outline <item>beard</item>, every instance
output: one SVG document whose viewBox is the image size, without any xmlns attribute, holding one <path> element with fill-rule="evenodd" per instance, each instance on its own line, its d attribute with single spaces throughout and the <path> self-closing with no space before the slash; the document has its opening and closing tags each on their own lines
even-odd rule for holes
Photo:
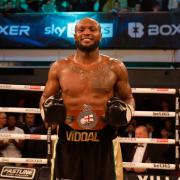
<svg viewBox="0 0 180 180">
<path fill-rule="evenodd" d="M 80 51 L 88 53 L 93 51 L 99 47 L 99 41 L 97 41 L 93 44 L 89 46 L 84 46 L 81 44 L 79 43 L 81 42 L 75 41 L 75 45 L 77 49 L 82 50 Z"/>
</svg>

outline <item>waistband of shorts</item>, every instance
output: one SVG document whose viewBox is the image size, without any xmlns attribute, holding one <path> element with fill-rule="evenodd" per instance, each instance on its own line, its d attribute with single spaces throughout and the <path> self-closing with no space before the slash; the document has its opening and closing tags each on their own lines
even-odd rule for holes
<svg viewBox="0 0 180 180">
<path fill-rule="evenodd" d="M 60 126 L 59 133 L 59 140 L 63 142 L 98 142 L 111 140 L 115 138 L 116 136 L 116 129 L 114 127 L 110 126 L 105 126 L 103 129 L 99 130 L 76 130 L 72 128 L 64 123 L 63 122 Z"/>
</svg>

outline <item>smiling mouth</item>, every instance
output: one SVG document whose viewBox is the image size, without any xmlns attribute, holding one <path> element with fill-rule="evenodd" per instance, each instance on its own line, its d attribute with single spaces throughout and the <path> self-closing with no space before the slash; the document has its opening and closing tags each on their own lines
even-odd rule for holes
<svg viewBox="0 0 180 180">
<path fill-rule="evenodd" d="M 92 38 L 83 38 L 80 40 L 92 40 Z"/>
<path fill-rule="evenodd" d="M 92 42 L 92 39 L 86 38 L 85 38 L 81 40 L 82 42 L 87 43 Z"/>
</svg>

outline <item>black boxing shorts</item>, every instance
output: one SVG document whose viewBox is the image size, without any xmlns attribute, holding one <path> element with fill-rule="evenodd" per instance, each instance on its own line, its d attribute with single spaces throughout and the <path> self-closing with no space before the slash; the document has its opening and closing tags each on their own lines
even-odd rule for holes
<svg viewBox="0 0 180 180">
<path fill-rule="evenodd" d="M 106 127 L 103 129 L 98 131 L 92 130 L 94 131 L 88 130 L 89 131 L 79 130 L 75 130 L 65 124 L 61 124 L 59 131 L 59 139 L 56 150 L 55 176 L 55 180 L 116 180 L 115 167 L 114 161 L 113 146 L 112 141 L 115 136 L 115 129 L 112 127 Z"/>
</svg>

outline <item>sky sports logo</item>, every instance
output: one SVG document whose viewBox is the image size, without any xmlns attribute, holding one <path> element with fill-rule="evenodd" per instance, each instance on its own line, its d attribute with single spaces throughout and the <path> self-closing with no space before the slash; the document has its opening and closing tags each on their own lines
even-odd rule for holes
<svg viewBox="0 0 180 180">
<path fill-rule="evenodd" d="M 142 38 L 145 34 L 152 37 L 153 36 L 171 36 L 171 37 L 176 35 L 180 35 L 180 24 L 176 25 L 177 24 L 164 24 L 160 25 L 156 24 L 151 24 L 147 26 L 145 26 L 140 22 L 130 22 L 132 23 L 128 23 L 128 35 L 132 38 Z"/>
<path fill-rule="evenodd" d="M 113 36 L 113 23 L 100 23 L 102 34 L 102 38 L 112 38 Z M 70 38 L 74 38 L 75 28 L 76 23 L 68 23 L 67 28 L 67 37 Z"/>
<path fill-rule="evenodd" d="M 46 26 L 44 28 L 44 35 L 48 35 L 61 37 L 66 35 L 67 32 L 67 38 L 74 38 L 75 27 L 75 23 L 68 23 L 68 24 L 63 26 L 59 26 L 55 24 L 50 24 L 52 25 Z M 7 36 L 30 36 L 31 27 L 26 25 L 6 25 L 4 26 L 0 25 L 0 35 Z M 101 23 L 102 33 L 103 38 L 112 38 L 113 36 L 113 24 L 111 23 Z"/>
</svg>

